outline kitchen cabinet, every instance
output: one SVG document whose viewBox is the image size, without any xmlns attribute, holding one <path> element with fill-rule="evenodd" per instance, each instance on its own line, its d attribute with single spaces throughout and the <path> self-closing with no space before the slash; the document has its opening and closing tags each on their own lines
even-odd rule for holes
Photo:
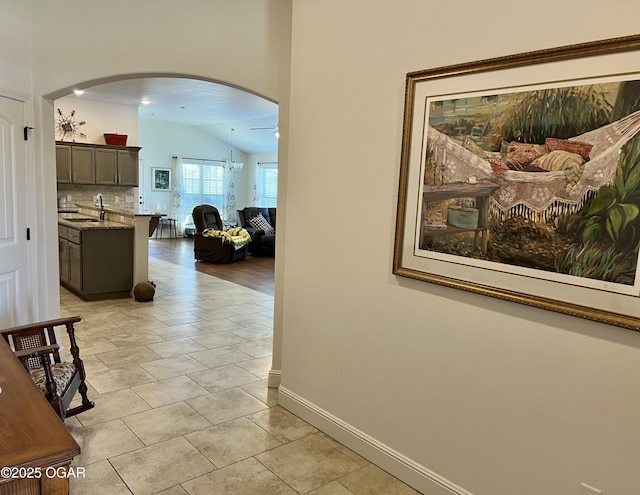
<svg viewBox="0 0 640 495">
<path fill-rule="evenodd" d="M 82 282 L 82 252 L 80 243 L 81 237 L 80 231 L 72 228 L 65 227 L 58 225 L 59 237 L 59 261 L 60 281 L 65 285 L 77 291 L 82 291 L 83 287 Z"/>
<path fill-rule="evenodd" d="M 91 148 L 73 146 L 71 146 L 71 153 L 72 183 L 81 184 L 95 184 L 94 150 Z"/>
<path fill-rule="evenodd" d="M 138 186 L 138 161 L 139 147 L 122 147 L 84 143 L 72 143 L 56 142 L 56 170 L 58 183 L 113 185 Z"/>
<path fill-rule="evenodd" d="M 80 230 L 58 224 L 60 281 L 61 285 L 87 300 L 105 299 L 119 297 L 129 297 L 133 284 L 133 229 L 88 228 Z"/>
<path fill-rule="evenodd" d="M 138 155 L 139 149 L 117 149 L 118 177 L 118 185 L 138 186 L 139 180 L 139 172 Z"/>
<path fill-rule="evenodd" d="M 58 240 L 59 256 L 59 277 L 60 281 L 64 283 L 68 283 L 69 275 L 69 261 L 67 245 L 68 243 L 66 237 L 62 237 L 60 230 L 64 227 L 58 226 L 59 234 Z"/>
<path fill-rule="evenodd" d="M 89 147 L 80 147 L 69 144 L 56 144 L 56 174 L 58 183 L 95 184 L 94 149 Z"/>
<path fill-rule="evenodd" d="M 117 184 L 117 153 L 115 149 L 101 148 L 96 148 L 94 151 L 95 165 L 96 174 L 95 181 L 96 184 Z"/>
<path fill-rule="evenodd" d="M 72 183 L 71 155 L 71 147 L 66 145 L 56 145 L 56 163 L 57 183 Z"/>
</svg>

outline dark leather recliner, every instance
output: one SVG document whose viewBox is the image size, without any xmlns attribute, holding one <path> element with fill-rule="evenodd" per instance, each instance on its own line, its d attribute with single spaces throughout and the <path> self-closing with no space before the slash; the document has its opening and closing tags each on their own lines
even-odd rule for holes
<svg viewBox="0 0 640 495">
<path fill-rule="evenodd" d="M 202 232 L 206 229 L 210 229 L 223 230 L 223 225 L 221 217 L 218 210 L 214 206 L 208 205 L 199 205 L 194 208 L 192 215 L 196 230 L 194 237 L 194 256 L 196 260 L 217 263 L 229 263 L 245 259 L 247 255 L 247 245 L 237 249 L 231 244 L 223 243 L 222 238 L 205 237 Z"/>
<path fill-rule="evenodd" d="M 274 229 L 276 228 L 276 208 L 246 207 L 238 212 L 239 225 L 247 230 L 251 237 L 251 241 L 248 247 L 249 253 L 255 256 L 275 256 L 275 240 L 276 236 L 275 232 L 267 234 L 264 230 L 253 227 L 248 221 L 261 214 Z"/>
</svg>

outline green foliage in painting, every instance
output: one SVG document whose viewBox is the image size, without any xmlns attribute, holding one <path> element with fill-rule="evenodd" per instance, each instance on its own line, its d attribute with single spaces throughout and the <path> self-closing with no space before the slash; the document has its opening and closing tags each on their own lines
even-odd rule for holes
<svg viewBox="0 0 640 495">
<path fill-rule="evenodd" d="M 604 240 L 617 245 L 619 250 L 637 250 L 640 244 L 640 226 L 638 221 L 640 214 L 640 139 L 634 138 L 623 150 L 613 184 L 600 188 L 596 196 L 587 202 L 580 213 L 580 218 L 577 224 L 582 240 L 585 244 Z"/>
<path fill-rule="evenodd" d="M 564 256 L 556 261 L 556 270 L 561 273 L 624 284 L 633 284 L 635 273 L 635 265 L 637 256 L 630 252 L 620 253 L 614 245 L 605 246 L 601 243 L 589 243 L 584 245 L 574 244 Z"/>
<path fill-rule="evenodd" d="M 572 231 L 578 238 L 565 255 L 556 261 L 556 269 L 564 273 L 620 283 L 633 284 L 640 243 L 640 137 L 636 136 L 622 149 L 613 183 L 600 188 L 594 197 L 587 201 L 580 212 L 565 220 L 560 230 Z M 640 105 L 640 81 L 630 81 L 621 84 L 615 104 L 612 108 L 611 120 L 617 120 L 639 109 Z"/>
<path fill-rule="evenodd" d="M 555 88 L 536 91 L 529 91 L 514 95 L 514 99 L 495 124 L 495 128 L 499 129 L 499 133 L 504 141 L 517 141 L 527 143 L 544 144 L 546 136 L 564 139 L 573 137 L 601 126 L 608 123 L 613 106 L 607 101 L 605 94 L 592 85 L 566 88 Z"/>
<path fill-rule="evenodd" d="M 561 230 L 573 231 L 579 240 L 563 256 L 556 260 L 556 270 L 562 273 L 626 284 L 633 284 L 640 242 L 640 138 L 635 138 L 623 150 L 613 184 L 601 187 L 593 198 L 587 201 L 579 213 L 566 220 Z"/>
</svg>

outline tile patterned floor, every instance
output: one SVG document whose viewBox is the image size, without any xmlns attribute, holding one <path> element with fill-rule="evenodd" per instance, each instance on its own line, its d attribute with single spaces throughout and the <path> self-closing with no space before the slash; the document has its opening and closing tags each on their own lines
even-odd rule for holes
<svg viewBox="0 0 640 495">
<path fill-rule="evenodd" d="M 87 371 L 90 396 L 97 407 L 64 422 L 83 450 L 73 465 L 85 467 L 86 477 L 71 480 L 71 494 L 112 495 L 233 495 L 237 494 L 282 495 L 308 494 L 317 495 L 403 495 L 417 492 L 277 405 L 277 391 L 266 387 L 271 357 L 273 298 L 269 295 L 151 257 L 149 271 L 157 285 L 155 301 L 144 303 L 128 300 L 85 302 L 61 288 L 61 315 L 81 315 L 84 320 L 77 325 L 77 337 Z"/>
</svg>

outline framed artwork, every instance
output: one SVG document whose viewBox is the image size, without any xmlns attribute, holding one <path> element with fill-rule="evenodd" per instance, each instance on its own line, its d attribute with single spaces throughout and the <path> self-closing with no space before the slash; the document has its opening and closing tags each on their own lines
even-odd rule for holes
<svg viewBox="0 0 640 495">
<path fill-rule="evenodd" d="M 152 168 L 152 190 L 157 191 L 171 191 L 171 169 L 167 168 Z"/>
<path fill-rule="evenodd" d="M 631 36 L 407 73 L 393 269 L 394 274 L 640 331 L 640 265 L 637 260 L 640 244 L 640 36 Z"/>
</svg>

